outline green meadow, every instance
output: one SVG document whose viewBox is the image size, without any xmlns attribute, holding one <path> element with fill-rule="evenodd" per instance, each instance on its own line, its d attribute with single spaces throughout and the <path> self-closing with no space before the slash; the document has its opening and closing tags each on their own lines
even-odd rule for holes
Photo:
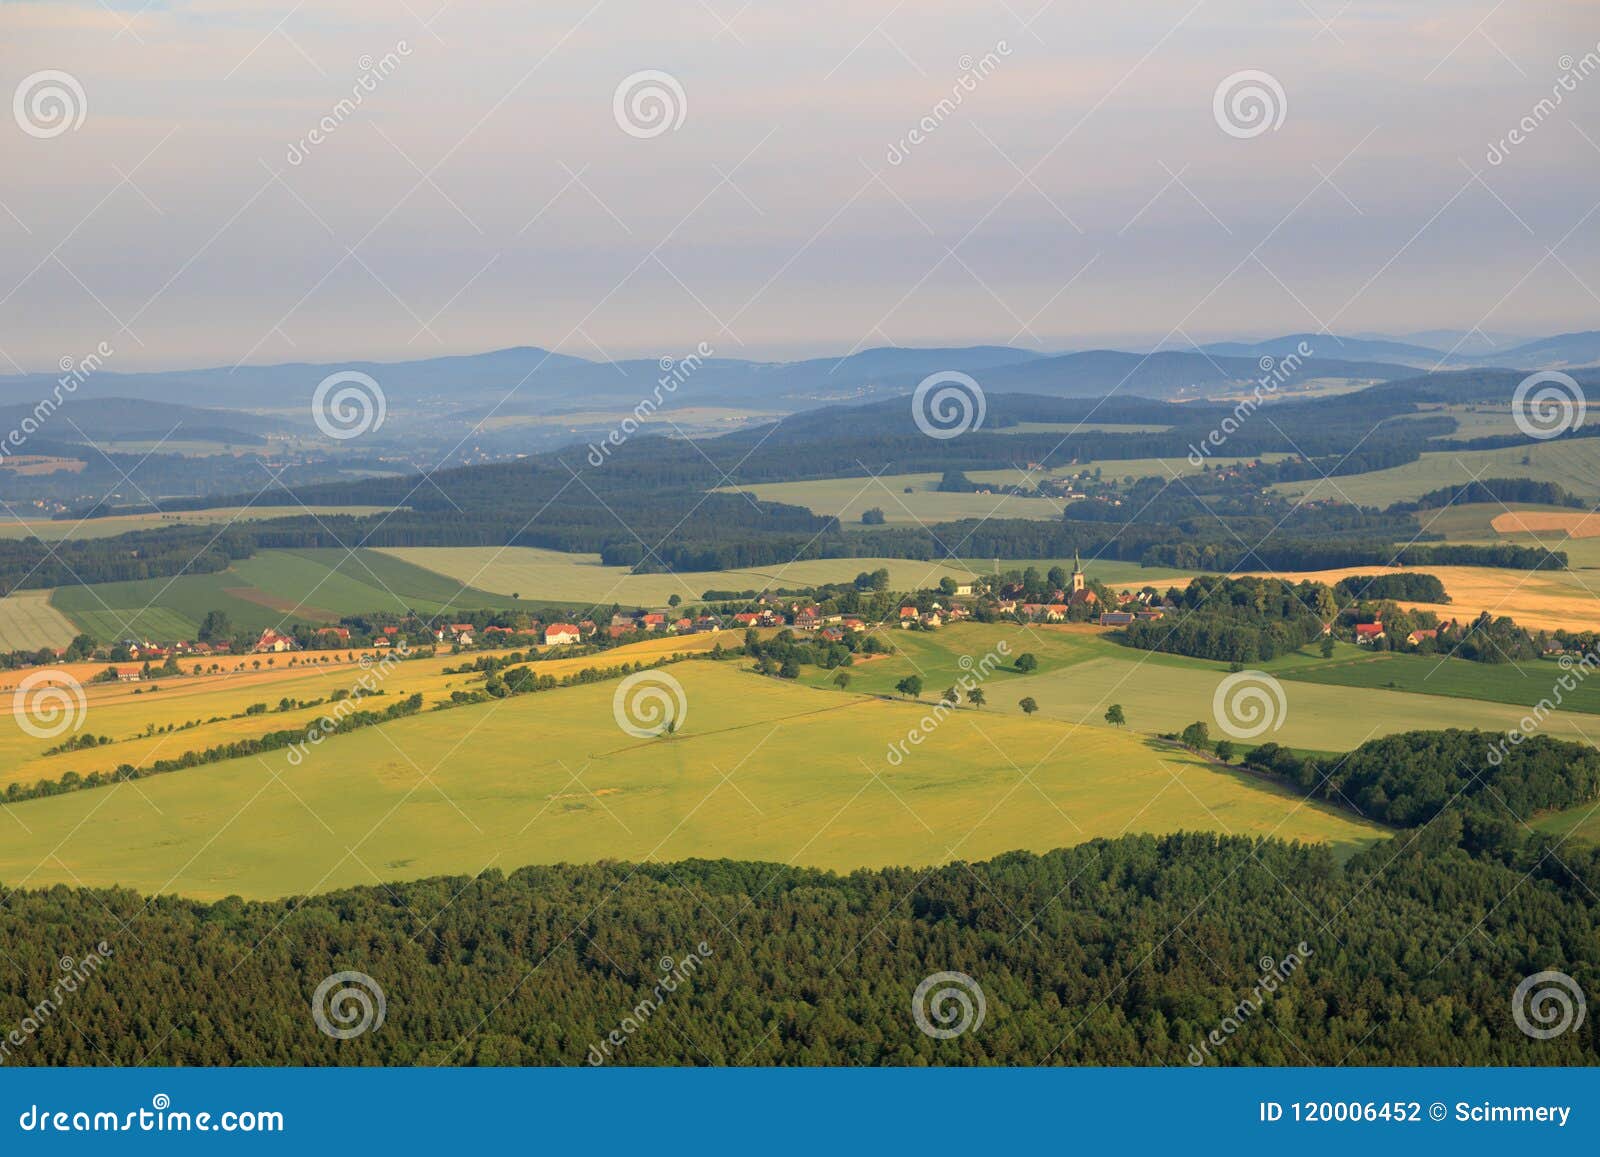
<svg viewBox="0 0 1600 1157">
<path fill-rule="evenodd" d="M 638 739 L 619 729 L 612 711 L 617 682 L 591 684 L 422 715 L 332 737 L 295 766 L 283 751 L 7 806 L 9 836 L 0 848 L 0 878 L 9 887 L 66 883 L 205 897 L 294 895 L 378 882 L 540 863 L 721 857 L 836 868 L 978 860 L 1018 847 L 1040 851 L 1122 833 L 1203 829 L 1331 843 L 1343 854 L 1385 835 L 1383 831 L 1240 772 L 1228 770 L 1135 733 L 997 713 L 955 712 L 897 764 L 888 754 L 926 714 L 926 707 L 756 677 L 737 663 L 690 661 L 666 669 L 681 683 L 688 711 L 671 737 Z"/>
<path fill-rule="evenodd" d="M 81 628 L 103 642 L 131 636 L 161 640 L 192 638 L 208 610 L 226 611 L 235 626 L 254 631 L 279 626 L 291 619 L 330 623 L 349 613 L 411 610 L 429 616 L 454 609 L 516 606 L 513 599 L 475 589 L 448 577 L 374 550 L 307 549 L 263 551 L 220 572 L 126 582 L 57 588 L 51 604 Z"/>
</svg>

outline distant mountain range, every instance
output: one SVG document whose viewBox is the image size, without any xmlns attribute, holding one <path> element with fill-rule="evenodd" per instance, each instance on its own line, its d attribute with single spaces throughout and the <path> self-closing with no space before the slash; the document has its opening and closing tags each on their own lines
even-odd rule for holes
<svg viewBox="0 0 1600 1157">
<path fill-rule="evenodd" d="M 1488 368 L 1528 371 L 1600 365 L 1600 330 L 1538 339 L 1485 355 L 1478 339 L 1454 352 L 1385 337 L 1293 334 L 1256 342 L 1229 342 L 1144 354 L 1108 349 L 1051 354 L 1000 345 L 942 349 L 874 348 L 839 357 L 778 363 L 714 357 L 600 362 L 532 347 L 401 362 L 306 363 L 135 373 L 97 372 L 79 387 L 68 411 L 91 438 L 113 431 L 164 431 L 179 417 L 143 408 L 155 405 L 204 408 L 182 419 L 184 426 L 259 435 L 266 426 L 313 431 L 305 406 L 319 381 L 337 371 L 355 370 L 371 375 L 383 387 L 395 436 L 404 436 L 408 424 L 430 424 L 444 418 L 471 423 L 492 412 L 499 416 L 560 415 L 633 406 L 651 396 L 674 406 L 721 406 L 747 410 L 786 412 L 909 392 L 928 374 L 948 369 L 973 375 L 985 390 L 1063 397 L 1102 397 L 1112 393 L 1168 400 L 1185 400 L 1234 394 L 1265 374 L 1261 359 L 1283 360 L 1303 346 L 1311 351 L 1282 384 L 1290 388 L 1316 378 L 1375 383 L 1415 377 L 1419 370 Z M 0 407 L 19 407 L 8 420 L 0 409 L 0 426 L 8 425 L 52 390 L 53 375 L 0 376 Z M 284 414 L 270 422 L 243 420 L 239 410 Z M 123 399 L 122 408 L 107 409 L 106 399 Z"/>
</svg>

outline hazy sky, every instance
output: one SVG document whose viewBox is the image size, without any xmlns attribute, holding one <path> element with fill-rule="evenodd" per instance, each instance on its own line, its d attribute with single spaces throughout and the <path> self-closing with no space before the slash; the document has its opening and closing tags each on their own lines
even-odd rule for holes
<svg viewBox="0 0 1600 1157">
<path fill-rule="evenodd" d="M 124 369 L 349 357 L 410 358 L 529 343 L 587 357 L 682 353 L 705 341 L 723 356 L 782 357 L 879 345 L 1005 342 L 1047 349 L 1310 330 L 1403 332 L 1435 327 L 1541 333 L 1600 325 L 1600 70 L 1600 5 L 1555 0 L 1362 2 L 907 2 L 340 0 L 268 5 L 247 0 L 0 3 L 0 96 L 22 92 L 0 124 L 0 372 L 48 370 L 107 341 Z M 1284 93 L 1276 128 L 1218 121 L 1213 97 L 1224 79 L 1247 69 L 1268 73 Z M 672 124 L 662 132 L 615 113 L 618 85 L 645 69 L 666 73 Z M 48 97 L 53 86 L 83 119 L 60 133 Z M 1487 154 L 1527 117 L 1533 130 L 1492 165 Z"/>
</svg>

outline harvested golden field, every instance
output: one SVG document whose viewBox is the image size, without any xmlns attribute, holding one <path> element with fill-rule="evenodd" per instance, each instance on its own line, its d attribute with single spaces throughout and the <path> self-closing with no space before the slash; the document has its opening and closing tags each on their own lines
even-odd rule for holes
<svg viewBox="0 0 1600 1157">
<path fill-rule="evenodd" d="M 1306 580 L 1331 584 L 1350 576 L 1383 573 L 1424 573 L 1438 576 L 1452 601 L 1448 604 L 1403 603 L 1407 608 L 1432 611 L 1446 619 L 1471 620 L 1484 610 L 1496 617 L 1507 615 L 1526 628 L 1543 629 L 1600 630 L 1600 582 L 1574 571 L 1524 571 L 1495 568 L 1438 566 L 1396 568 L 1367 566 L 1308 572 L 1272 572 L 1272 576 L 1294 582 Z"/>
<path fill-rule="evenodd" d="M 1576 538 L 1600 537 L 1600 515 L 1578 511 L 1561 512 L 1545 511 L 1513 511 L 1503 513 L 1493 519 L 1491 525 L 1496 532 L 1504 534 L 1557 532 Z M 1551 543 L 1552 549 L 1559 549 L 1559 544 Z"/>
</svg>

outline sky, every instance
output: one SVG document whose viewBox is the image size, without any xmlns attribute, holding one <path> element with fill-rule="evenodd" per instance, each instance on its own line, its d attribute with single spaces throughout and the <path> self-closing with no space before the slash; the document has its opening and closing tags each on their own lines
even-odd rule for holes
<svg viewBox="0 0 1600 1157">
<path fill-rule="evenodd" d="M 1362 0 L 1071 2 L 640 0 L 320 0 L 313 4 L 164 0 L 0 2 L 0 168 L 0 373 L 51 371 L 104 345 L 108 367 L 125 370 L 350 358 L 401 360 L 532 344 L 591 359 L 684 354 L 704 343 L 722 357 L 789 358 L 887 345 L 1013 344 L 1042 350 L 1167 345 L 1302 331 L 1405 333 L 1435 328 L 1535 335 L 1596 327 L 1600 302 L 1600 5 L 1567 0 L 1367 3 Z"/>
</svg>

